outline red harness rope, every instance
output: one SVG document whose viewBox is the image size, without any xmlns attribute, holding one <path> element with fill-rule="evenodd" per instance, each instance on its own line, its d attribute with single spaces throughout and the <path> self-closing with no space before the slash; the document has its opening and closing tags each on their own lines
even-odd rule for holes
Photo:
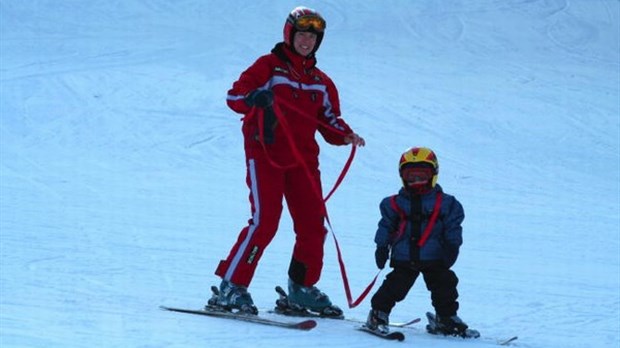
<svg viewBox="0 0 620 348">
<path fill-rule="evenodd" d="M 442 199 L 442 195 L 441 191 L 437 192 L 437 193 L 433 212 L 427 226 L 418 242 L 418 247 L 422 247 L 425 243 L 429 237 L 437 219 L 441 206 Z"/>
<path fill-rule="evenodd" d="M 426 242 L 430 235 L 436 221 L 438 217 L 440 211 L 442 199 L 442 194 L 440 190 L 436 196 L 434 208 L 428 223 L 418 243 L 418 247 L 422 247 Z M 392 208 L 398 213 L 400 218 L 399 227 L 396 236 L 394 236 L 393 240 L 396 240 L 400 238 L 404 232 L 407 220 L 406 217 L 406 213 L 397 205 L 396 200 L 397 195 L 390 196 L 390 203 Z"/>
<path fill-rule="evenodd" d="M 339 244 L 330 221 L 326 206 L 326 203 L 342 182 L 352 163 L 356 152 L 356 146 L 351 145 L 351 153 L 333 187 L 325 198 L 320 197 L 323 201 L 323 210 L 327 224 L 330 230 L 336 247 L 339 265 L 349 308 L 354 308 L 366 297 L 374 285 L 381 271 L 379 271 L 371 282 L 357 299 L 353 301 L 352 297 L 345 266 Z M 276 118 L 281 126 L 297 162 L 286 166 L 279 165 L 268 156 L 267 149 L 264 143 L 264 111 L 259 108 L 254 108 L 253 111 L 258 113 L 259 136 L 259 140 L 271 164 L 278 168 L 289 168 L 299 163 L 302 165 L 308 176 L 315 192 L 320 196 L 321 189 L 317 187 L 307 166 L 293 140 L 290 129 L 286 121 L 282 116 L 278 105 L 274 104 L 274 111 Z M 277 102 L 285 105 L 300 115 L 307 117 L 306 113 L 295 105 L 282 100 Z M 345 133 L 325 123 L 315 120 L 314 121 L 320 124 L 344 135 Z"/>
</svg>

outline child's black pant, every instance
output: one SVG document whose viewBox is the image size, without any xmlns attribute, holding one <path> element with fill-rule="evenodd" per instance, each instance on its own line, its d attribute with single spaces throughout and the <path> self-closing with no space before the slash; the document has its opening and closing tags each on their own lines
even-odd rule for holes
<svg viewBox="0 0 620 348">
<path fill-rule="evenodd" d="M 457 301 L 458 295 L 457 289 L 458 279 L 455 273 L 451 270 L 440 264 L 430 264 L 416 269 L 405 267 L 395 267 L 386 277 L 381 286 L 372 298 L 371 303 L 373 309 L 379 310 L 389 314 L 396 303 L 402 301 L 406 296 L 418 277 L 421 272 L 427 288 L 431 293 L 432 304 L 437 315 L 447 317 L 456 315 L 459 305 Z"/>
</svg>

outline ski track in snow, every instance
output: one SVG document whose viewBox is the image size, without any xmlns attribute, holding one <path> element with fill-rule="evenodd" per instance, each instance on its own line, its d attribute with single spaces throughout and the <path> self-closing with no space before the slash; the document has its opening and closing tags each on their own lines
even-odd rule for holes
<svg viewBox="0 0 620 348">
<path fill-rule="evenodd" d="M 385 347 L 394 345 L 353 330 L 354 323 L 323 319 L 310 333 L 160 311 L 158 305 L 198 308 L 210 297 L 209 286 L 219 283 L 212 270 L 228 251 L 249 216 L 239 118 L 225 106 L 225 94 L 239 74 L 279 40 L 286 12 L 299 4 L 288 1 L 105 1 L 81 2 L 3 2 L 0 7 L 0 347 L 178 347 L 289 347 Z M 304 4 L 318 9 L 328 20 L 327 34 L 318 54 L 319 65 L 338 85 L 344 118 L 366 139 L 346 179 L 328 203 L 333 230 L 340 244 L 355 298 L 376 273 L 373 241 L 380 199 L 397 191 L 396 161 L 401 152 L 412 145 L 427 145 L 439 153 L 441 186 L 461 200 L 466 210 L 465 243 L 455 269 L 459 277 L 460 316 L 483 335 L 483 339 L 468 341 L 432 338 L 423 333 L 424 323 L 405 330 L 407 344 L 428 347 L 490 347 L 495 339 L 519 335 L 515 347 L 617 347 L 620 343 L 620 235 L 620 169 L 619 1 L 515 0 L 471 3 L 460 0 L 374 3 L 344 0 L 327 4 L 312 0 Z M 259 308 L 269 309 L 277 298 L 274 285 L 284 285 L 293 241 L 292 224 L 286 211 L 277 236 L 262 260 L 250 289 Z M 364 320 L 370 305 L 369 297 L 358 308 L 348 309 L 332 240 L 328 235 L 323 277 L 318 286 L 353 319 Z M 432 310 L 428 293 L 421 279 L 392 313 L 392 321 L 406 321 Z M 332 186 L 350 151 L 322 144 L 321 163 L 325 193 Z"/>
</svg>

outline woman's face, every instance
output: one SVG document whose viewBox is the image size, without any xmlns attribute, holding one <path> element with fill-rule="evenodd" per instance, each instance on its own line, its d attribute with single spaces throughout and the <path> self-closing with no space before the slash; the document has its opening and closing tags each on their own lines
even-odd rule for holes
<svg viewBox="0 0 620 348">
<path fill-rule="evenodd" d="M 297 53 L 303 56 L 307 56 L 313 51 L 316 44 L 317 38 L 317 34 L 310 32 L 303 32 L 297 31 L 294 36 L 293 45 Z"/>
</svg>

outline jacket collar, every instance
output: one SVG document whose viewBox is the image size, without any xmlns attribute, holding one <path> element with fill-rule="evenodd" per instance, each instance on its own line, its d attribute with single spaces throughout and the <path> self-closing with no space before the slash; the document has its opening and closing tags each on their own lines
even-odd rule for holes
<svg viewBox="0 0 620 348">
<path fill-rule="evenodd" d="M 295 69 L 299 71 L 306 71 L 315 67 L 316 65 L 316 59 L 314 54 L 307 57 L 304 57 L 296 53 L 283 42 L 280 42 L 273 48 L 271 52 L 277 56 L 282 60 L 291 65 Z"/>
<path fill-rule="evenodd" d="M 442 187 L 438 184 L 436 184 L 430 191 L 424 194 L 420 195 L 416 195 L 410 192 L 403 187 L 400 188 L 399 193 L 405 196 L 410 197 L 415 196 L 426 197 L 430 195 L 434 197 L 437 192 L 442 192 L 443 194 L 443 190 Z"/>
</svg>

